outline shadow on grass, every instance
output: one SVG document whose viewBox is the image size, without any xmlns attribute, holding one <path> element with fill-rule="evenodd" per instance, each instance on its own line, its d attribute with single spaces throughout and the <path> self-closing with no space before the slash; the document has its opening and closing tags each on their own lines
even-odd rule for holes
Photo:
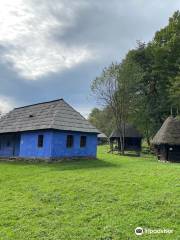
<svg viewBox="0 0 180 240">
<path fill-rule="evenodd" d="M 34 163 L 36 162 L 21 161 L 15 160 L 17 161 L 10 162 L 3 160 L 5 161 L 0 161 L 0 164 L 5 164 L 19 166 L 26 167 L 31 166 L 39 168 L 48 168 L 52 170 L 59 171 L 71 170 L 90 169 L 105 168 L 116 167 L 118 166 L 114 164 L 100 159 L 79 159 L 75 160 L 64 160 L 60 162 L 48 162 L 50 163 L 44 162 L 40 162 Z"/>
<path fill-rule="evenodd" d="M 117 167 L 116 166 L 116 165 L 112 163 L 107 162 L 103 160 L 97 159 L 84 160 L 82 159 L 83 160 L 78 160 L 66 161 L 66 162 L 64 161 L 60 163 L 53 163 L 48 165 L 53 169 L 57 171 L 73 170 L 90 169 L 107 168 Z"/>
<path fill-rule="evenodd" d="M 117 156 L 124 157 L 128 156 L 129 157 L 137 157 L 138 158 L 142 156 L 140 155 L 139 155 L 133 152 L 127 152 L 127 151 L 122 155 L 121 153 L 117 152 L 113 152 L 112 154 Z"/>
</svg>

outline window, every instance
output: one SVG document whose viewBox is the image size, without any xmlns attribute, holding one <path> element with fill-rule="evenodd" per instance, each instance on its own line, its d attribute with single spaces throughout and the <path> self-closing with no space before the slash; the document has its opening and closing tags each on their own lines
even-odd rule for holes
<svg viewBox="0 0 180 240">
<path fill-rule="evenodd" d="M 38 147 L 43 147 L 44 137 L 43 135 L 38 135 Z"/>
<path fill-rule="evenodd" d="M 86 145 L 86 136 L 81 136 L 80 141 L 80 147 L 85 147 Z"/>
<path fill-rule="evenodd" d="M 71 148 L 73 145 L 73 135 L 67 135 L 67 139 L 66 146 L 67 148 Z"/>
</svg>

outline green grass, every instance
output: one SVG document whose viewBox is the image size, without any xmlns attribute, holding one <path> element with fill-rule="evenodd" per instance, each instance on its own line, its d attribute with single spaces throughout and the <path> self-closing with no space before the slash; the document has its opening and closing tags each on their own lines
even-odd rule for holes
<svg viewBox="0 0 180 240">
<path fill-rule="evenodd" d="M 31 239 L 84 240 L 112 240 L 116 239 L 120 240 L 133 239 L 170 239 L 175 240 L 180 239 L 180 211 L 179 213 L 180 205 L 180 164 L 160 163 L 152 155 L 145 155 L 142 157 L 124 157 L 113 154 L 108 154 L 106 147 L 99 147 L 98 160 L 83 160 L 53 164 L 43 163 L 36 164 L 20 163 L 15 163 L 0 162 L 0 240 L 27 240 Z M 150 235 L 146 234 L 140 237 L 134 235 L 134 229 L 138 226 L 154 229 L 160 228 L 162 229 L 166 228 L 175 230 L 173 234 L 160 234 Z"/>
</svg>

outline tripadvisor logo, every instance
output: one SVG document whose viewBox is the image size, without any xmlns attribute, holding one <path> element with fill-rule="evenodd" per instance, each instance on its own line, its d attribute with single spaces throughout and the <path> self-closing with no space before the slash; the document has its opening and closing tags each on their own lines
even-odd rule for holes
<svg viewBox="0 0 180 240">
<path fill-rule="evenodd" d="M 171 234 L 173 233 L 173 229 L 156 229 L 144 228 L 144 229 L 141 227 L 137 227 L 135 230 L 135 234 L 138 236 L 145 234 Z"/>
<path fill-rule="evenodd" d="M 144 232 L 142 227 L 137 227 L 135 230 L 135 234 L 138 235 L 142 235 Z"/>
</svg>

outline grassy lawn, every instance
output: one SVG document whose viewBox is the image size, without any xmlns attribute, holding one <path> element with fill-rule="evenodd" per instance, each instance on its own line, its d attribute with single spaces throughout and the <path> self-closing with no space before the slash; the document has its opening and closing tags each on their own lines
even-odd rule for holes
<svg viewBox="0 0 180 240">
<path fill-rule="evenodd" d="M 53 164 L 40 163 L 38 164 L 0 162 L 0 240 L 48 239 L 67 240 L 109 240 L 116 239 L 120 240 L 133 239 L 170 239 L 175 240 L 180 239 L 180 164 L 159 163 L 153 156 L 145 155 L 142 157 L 124 157 L 113 154 L 108 154 L 106 147 L 100 147 L 98 151 L 98 160 L 83 160 Z M 157 234 L 138 236 L 134 235 L 134 229 L 138 226 L 154 229 L 160 228 L 173 229 L 174 234 Z"/>
</svg>

